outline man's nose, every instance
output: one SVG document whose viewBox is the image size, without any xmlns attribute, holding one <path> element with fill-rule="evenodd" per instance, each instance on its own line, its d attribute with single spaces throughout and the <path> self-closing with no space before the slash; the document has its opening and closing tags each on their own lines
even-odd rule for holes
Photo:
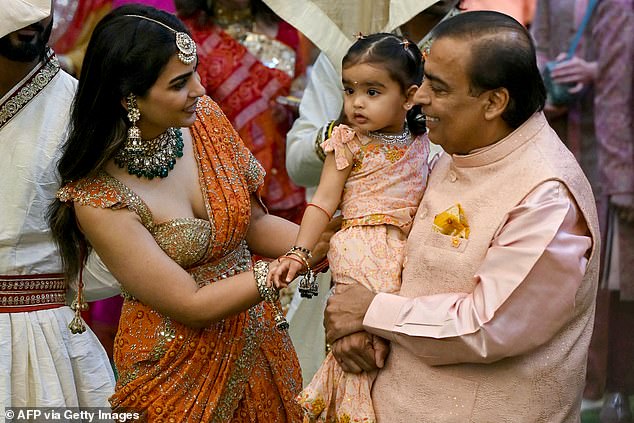
<svg viewBox="0 0 634 423">
<path fill-rule="evenodd" d="M 413 102 L 417 104 L 429 104 L 430 100 L 429 91 L 426 85 L 427 85 L 425 81 L 423 81 L 423 82 L 419 88 L 418 88 L 413 97 Z"/>
</svg>

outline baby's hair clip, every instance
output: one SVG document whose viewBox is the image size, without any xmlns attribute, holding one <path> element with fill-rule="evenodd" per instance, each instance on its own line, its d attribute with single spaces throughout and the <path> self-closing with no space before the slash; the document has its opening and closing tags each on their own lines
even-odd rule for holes
<svg viewBox="0 0 634 423">
<path fill-rule="evenodd" d="M 422 56 L 423 60 L 427 60 L 430 50 L 430 49 L 431 48 L 427 47 L 422 50 Z"/>
<path fill-rule="evenodd" d="M 361 31 L 353 35 L 355 36 L 357 40 L 365 39 L 366 38 Z"/>
<path fill-rule="evenodd" d="M 405 39 L 399 44 L 403 45 L 405 50 L 408 50 L 410 45 L 410 41 L 406 39 Z"/>
</svg>

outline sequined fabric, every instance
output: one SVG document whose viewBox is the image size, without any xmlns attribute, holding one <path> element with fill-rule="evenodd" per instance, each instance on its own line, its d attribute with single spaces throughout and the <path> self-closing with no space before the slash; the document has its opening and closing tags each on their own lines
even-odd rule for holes
<svg viewBox="0 0 634 423">
<path fill-rule="evenodd" d="M 280 110 L 275 105 L 276 97 L 290 95 L 292 79 L 287 72 L 293 71 L 296 77 L 304 72 L 304 60 L 293 52 L 295 70 L 289 67 L 288 60 L 281 56 L 275 56 L 283 50 L 266 48 L 261 37 L 250 36 L 245 41 L 246 47 L 219 27 L 197 17 L 183 19 L 198 47 L 199 66 L 198 71 L 208 94 L 219 104 L 246 145 L 266 170 L 266 176 L 262 190 L 262 197 L 270 212 L 297 221 L 301 219 L 305 202 L 305 190 L 293 184 L 288 177 L 285 164 L 286 136 L 292 121 L 285 118 L 280 119 Z M 285 36 L 290 42 L 291 37 L 281 31 L 289 26 L 281 23 L 279 37 Z M 281 38 L 270 42 L 286 46 L 286 39 Z M 286 47 L 284 55 L 289 55 L 292 49 Z M 257 49 L 262 54 L 253 54 Z M 271 67 L 274 63 L 280 66 Z"/>
<path fill-rule="evenodd" d="M 114 411 L 127 409 L 141 411 L 146 421 L 227 422 L 299 422 L 301 412 L 294 398 L 302 387 L 299 364 L 288 334 L 276 331 L 270 307 L 261 303 L 242 313 L 215 323 L 203 330 L 190 328 L 173 321 L 129 296 L 124 303 L 115 345 L 114 358 L 119 375 L 115 393 L 110 400 Z M 191 129 L 209 220 L 191 219 L 177 219 L 155 225 L 150 211 L 140 198 L 119 182 L 103 173 L 66 186 L 60 191 L 59 198 L 65 201 L 73 200 L 98 207 L 129 208 L 139 215 L 162 249 L 189 272 L 200 286 L 251 269 L 251 262 L 245 239 L 250 217 L 250 195 L 262 185 L 263 171 L 215 103 L 206 97 L 199 102 L 198 119 Z"/>
</svg>

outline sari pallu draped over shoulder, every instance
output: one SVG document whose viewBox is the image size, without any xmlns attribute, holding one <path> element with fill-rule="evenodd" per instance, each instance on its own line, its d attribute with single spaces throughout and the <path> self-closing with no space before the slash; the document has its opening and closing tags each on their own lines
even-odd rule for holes
<svg viewBox="0 0 634 423">
<path fill-rule="evenodd" d="M 133 298 L 126 298 L 115 344 L 114 357 L 119 376 L 115 393 L 110 400 L 114 411 L 139 411 L 146 421 L 229 422 L 293 422 L 301 420 L 301 411 L 294 398 L 303 386 L 298 361 L 288 334 L 276 331 L 271 308 L 262 302 L 248 310 L 215 323 L 204 329 L 189 328 L 160 314 Z M 264 174 L 261 167 L 247 149 L 216 104 L 205 96 L 199 103 L 197 120 L 191 130 L 201 183 L 211 224 L 211 239 L 203 258 L 187 270 L 201 286 L 243 271 L 251 271 L 251 261 L 245 240 L 250 214 L 250 195 L 261 186 Z"/>
</svg>

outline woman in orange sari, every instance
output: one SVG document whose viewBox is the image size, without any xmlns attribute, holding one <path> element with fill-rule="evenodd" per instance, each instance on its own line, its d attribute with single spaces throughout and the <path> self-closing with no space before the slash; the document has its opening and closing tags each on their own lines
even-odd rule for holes
<svg viewBox="0 0 634 423">
<path fill-rule="evenodd" d="M 283 329 L 275 289 L 265 286 L 267 263 L 259 262 L 252 266 L 251 253 L 274 258 L 287 252 L 298 230 L 294 224 L 266 213 L 257 195 L 265 173 L 216 104 L 206 96 L 197 73 L 196 47 L 182 23 L 175 17 L 144 5 L 116 8 L 98 24 L 89 44 L 72 113 L 71 131 L 58 167 L 63 183 L 51 213 L 51 225 L 63 255 L 67 277 L 79 275 L 88 249 L 94 249 L 122 286 L 125 300 L 114 348 L 114 360 L 120 377 L 110 401 L 114 411 L 138 412 L 146 421 L 231 422 L 299 422 L 300 410 L 294 399 L 302 386 L 297 357 L 287 334 Z M 81 311 L 81 291 L 76 309 Z M 81 331 L 80 322 L 70 329 Z"/>
</svg>

